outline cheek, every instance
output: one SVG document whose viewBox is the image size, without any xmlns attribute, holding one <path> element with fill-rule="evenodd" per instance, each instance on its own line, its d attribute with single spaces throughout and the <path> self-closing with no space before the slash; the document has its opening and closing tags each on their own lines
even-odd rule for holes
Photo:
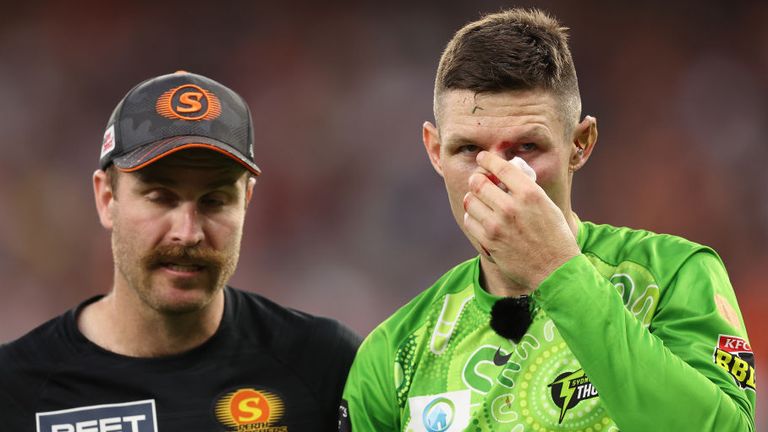
<svg viewBox="0 0 768 432">
<path fill-rule="evenodd" d="M 238 248 L 241 240 L 244 222 L 244 214 L 231 216 L 214 218 L 207 222 L 206 237 L 211 245 L 216 249 L 221 250 Z"/>
<path fill-rule="evenodd" d="M 537 181 L 541 186 L 562 182 L 563 179 L 567 177 L 568 169 L 568 165 L 567 160 L 563 161 L 559 154 L 549 154 L 548 157 L 539 157 L 529 163 L 537 174 Z"/>
<path fill-rule="evenodd" d="M 468 177 L 479 168 L 473 158 L 462 156 L 454 156 L 449 159 L 448 163 L 444 164 L 443 170 L 444 172 L 444 181 L 452 188 L 467 188 Z"/>
<path fill-rule="evenodd" d="M 147 211 L 133 211 L 122 209 L 122 211 L 114 212 L 113 217 L 113 222 L 115 229 L 119 229 L 123 234 L 130 234 L 134 243 L 141 242 L 153 242 L 162 237 L 162 233 L 166 228 L 167 223 L 165 219 L 152 214 Z"/>
<path fill-rule="evenodd" d="M 550 158 L 538 158 L 532 166 L 536 172 L 537 176 L 537 183 L 558 206 L 562 206 L 567 198 L 567 191 L 569 183 L 568 178 L 568 166 L 567 161 L 564 162 L 556 157 Z"/>
<path fill-rule="evenodd" d="M 555 177 L 553 167 L 549 165 L 543 164 L 539 164 L 533 167 L 535 172 L 536 172 L 537 182 L 540 186 L 544 187 L 552 182 L 552 178 Z"/>
<path fill-rule="evenodd" d="M 463 200 L 465 195 L 469 190 L 468 179 L 474 169 L 466 166 L 456 167 L 458 166 L 450 166 L 444 170 L 444 180 L 450 204 L 451 212 L 456 222 L 462 230 L 464 210 Z"/>
<path fill-rule="evenodd" d="M 444 179 L 448 193 L 452 203 L 459 202 L 459 205 L 463 199 L 463 196 L 468 192 L 469 188 L 468 181 L 471 171 L 468 172 L 466 169 L 457 169 L 448 169 L 444 170 Z"/>
</svg>

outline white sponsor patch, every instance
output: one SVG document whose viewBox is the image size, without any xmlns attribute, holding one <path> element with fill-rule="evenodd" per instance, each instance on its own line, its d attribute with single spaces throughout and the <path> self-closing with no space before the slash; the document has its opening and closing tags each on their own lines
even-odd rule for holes
<svg viewBox="0 0 768 432">
<path fill-rule="evenodd" d="M 111 152 L 115 148 L 114 131 L 114 125 L 111 125 L 104 133 L 103 141 L 101 149 L 100 159 Z"/>
<path fill-rule="evenodd" d="M 133 402 L 114 404 L 96 405 L 56 411 L 36 413 L 37 432 L 157 432 L 157 424 L 154 399 Z"/>
<path fill-rule="evenodd" d="M 415 432 L 458 432 L 463 431 L 469 426 L 470 416 L 470 390 L 463 390 L 433 395 L 409 398 L 409 403 L 411 418 L 409 425 Z"/>
</svg>

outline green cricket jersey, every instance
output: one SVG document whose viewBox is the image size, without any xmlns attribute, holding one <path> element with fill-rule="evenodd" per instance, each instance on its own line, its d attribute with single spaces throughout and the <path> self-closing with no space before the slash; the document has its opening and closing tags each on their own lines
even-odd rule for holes
<svg viewBox="0 0 768 432">
<path fill-rule="evenodd" d="M 458 265 L 378 327 L 365 340 L 356 357 L 345 388 L 340 417 L 340 429 L 357 432 L 410 431 L 446 432 L 467 431 L 754 431 L 755 381 L 754 360 L 738 305 L 723 264 L 713 250 L 674 236 L 580 222 L 577 241 L 583 253 L 567 262 L 550 275 L 532 295 L 533 322 L 517 345 L 493 332 L 489 324 L 490 310 L 496 299 L 479 286 L 479 258 Z"/>
</svg>

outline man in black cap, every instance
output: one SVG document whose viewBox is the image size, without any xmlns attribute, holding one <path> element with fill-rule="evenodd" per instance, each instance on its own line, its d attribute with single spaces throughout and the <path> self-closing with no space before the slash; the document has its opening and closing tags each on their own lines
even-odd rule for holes
<svg viewBox="0 0 768 432">
<path fill-rule="evenodd" d="M 245 215 L 260 168 L 254 163 L 252 125 L 248 107 L 241 97 L 220 83 L 196 74 L 179 72 L 147 80 L 132 89 L 118 105 L 109 120 L 102 145 L 99 168 L 92 177 L 99 222 L 111 232 L 115 271 L 113 287 L 107 295 L 95 297 L 43 325 L 18 340 L 0 348 L 0 429 L 18 432 L 131 432 L 240 430 L 257 431 L 318 431 L 335 429 L 336 408 L 359 338 L 339 323 L 283 308 L 257 295 L 226 286 L 237 265 Z"/>
</svg>

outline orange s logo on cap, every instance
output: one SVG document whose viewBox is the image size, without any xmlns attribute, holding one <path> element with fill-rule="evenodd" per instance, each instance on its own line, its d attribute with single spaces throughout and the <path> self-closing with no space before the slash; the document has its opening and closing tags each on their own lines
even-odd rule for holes
<svg viewBox="0 0 768 432">
<path fill-rule="evenodd" d="M 221 113 L 221 104 L 218 98 L 211 92 L 192 84 L 187 84 L 168 90 L 159 97 L 156 104 L 156 109 L 159 114 L 165 118 L 195 121 L 202 120 L 212 120 L 218 117 Z"/>
</svg>

